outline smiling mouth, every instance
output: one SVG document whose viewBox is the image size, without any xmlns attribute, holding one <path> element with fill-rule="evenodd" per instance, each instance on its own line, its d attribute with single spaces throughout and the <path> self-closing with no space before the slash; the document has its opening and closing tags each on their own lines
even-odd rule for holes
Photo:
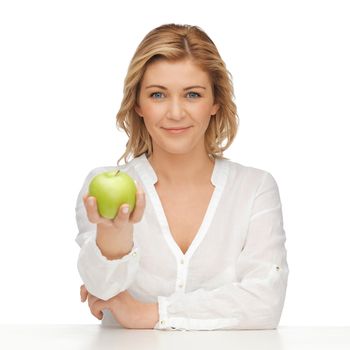
<svg viewBox="0 0 350 350">
<path fill-rule="evenodd" d="M 187 127 L 179 127 L 169 128 L 165 128 L 163 129 L 170 130 L 180 130 L 189 128 L 191 126 Z"/>
<path fill-rule="evenodd" d="M 179 128 L 162 128 L 166 131 L 173 134 L 177 134 L 182 133 L 186 131 L 192 127 L 190 125 L 189 127 Z"/>
</svg>

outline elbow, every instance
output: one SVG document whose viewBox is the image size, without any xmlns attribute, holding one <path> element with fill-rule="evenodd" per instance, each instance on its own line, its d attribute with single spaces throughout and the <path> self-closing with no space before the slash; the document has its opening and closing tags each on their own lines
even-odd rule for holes
<svg viewBox="0 0 350 350">
<path fill-rule="evenodd" d="M 102 300 L 106 301 L 122 292 L 127 289 L 126 283 L 121 283 L 114 279 L 108 278 L 107 274 L 99 273 L 89 266 L 85 266 L 85 264 L 81 264 L 81 261 L 79 260 L 77 265 L 80 277 L 84 284 L 88 292 L 92 295 Z"/>
<path fill-rule="evenodd" d="M 272 308 L 266 312 L 266 310 L 259 312 L 256 310 L 244 321 L 240 323 L 239 329 L 260 330 L 272 330 L 277 329 L 280 321 L 281 313 L 281 309 Z"/>
<path fill-rule="evenodd" d="M 281 293 L 283 294 L 273 296 L 275 298 L 266 305 L 268 306 L 267 311 L 265 308 L 265 312 L 262 312 L 263 317 L 262 318 L 261 326 L 262 328 L 260 329 L 271 329 L 269 330 L 277 329 L 279 325 L 284 305 L 285 293 Z"/>
<path fill-rule="evenodd" d="M 281 315 L 282 311 L 281 308 L 276 308 L 271 310 L 271 314 L 265 319 L 264 326 L 265 327 L 261 329 L 272 330 L 277 329 L 280 322 Z"/>
<path fill-rule="evenodd" d="M 85 280 L 87 281 L 84 281 L 87 291 L 92 295 L 104 301 L 106 301 L 114 297 L 125 290 L 127 289 L 122 287 L 124 286 L 114 284 L 113 286 L 106 286 L 104 287 L 95 283 L 92 283 L 91 281 Z"/>
<path fill-rule="evenodd" d="M 280 321 L 284 305 L 285 291 L 278 293 L 272 292 L 264 298 L 259 298 L 258 302 L 254 304 L 253 302 L 249 308 L 249 312 L 246 313 L 240 328 L 243 329 L 268 330 L 273 330 L 278 328 Z"/>
</svg>

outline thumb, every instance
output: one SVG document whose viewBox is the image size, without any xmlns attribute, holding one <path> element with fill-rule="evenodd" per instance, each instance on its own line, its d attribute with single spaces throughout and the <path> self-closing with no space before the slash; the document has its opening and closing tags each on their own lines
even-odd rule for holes
<svg viewBox="0 0 350 350">
<path fill-rule="evenodd" d="M 127 223 L 128 223 L 130 213 L 130 209 L 128 204 L 126 204 L 124 205 L 119 207 L 118 212 L 116 216 L 113 220 L 114 225 L 117 227 L 122 227 Z"/>
<path fill-rule="evenodd" d="M 108 301 L 101 300 L 99 299 L 91 305 L 90 310 L 91 312 L 97 319 L 102 320 L 103 318 L 103 309 L 108 309 L 109 307 Z"/>
<path fill-rule="evenodd" d="M 80 290 L 81 302 L 85 302 L 87 298 L 88 294 L 88 292 L 86 288 L 85 289 L 85 285 L 81 285 Z"/>
</svg>

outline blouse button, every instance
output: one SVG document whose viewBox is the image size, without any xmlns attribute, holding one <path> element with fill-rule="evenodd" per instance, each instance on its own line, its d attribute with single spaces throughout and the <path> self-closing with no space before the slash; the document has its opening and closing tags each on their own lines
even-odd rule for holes
<svg viewBox="0 0 350 350">
<path fill-rule="evenodd" d="M 136 256 L 137 254 L 137 252 L 134 252 L 133 251 L 132 256 Z"/>
<path fill-rule="evenodd" d="M 183 284 L 179 284 L 179 288 L 183 288 Z"/>
<path fill-rule="evenodd" d="M 280 269 L 280 267 L 278 266 L 276 266 L 276 270 L 279 271 Z"/>
<path fill-rule="evenodd" d="M 180 263 L 183 264 L 184 264 L 184 259 L 181 259 Z"/>
</svg>

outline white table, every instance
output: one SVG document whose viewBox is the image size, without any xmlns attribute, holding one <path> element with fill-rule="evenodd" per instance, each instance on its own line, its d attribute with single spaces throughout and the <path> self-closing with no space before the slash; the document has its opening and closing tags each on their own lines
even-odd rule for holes
<svg viewBox="0 0 350 350">
<path fill-rule="evenodd" d="M 171 331 L 119 329 L 98 325 L 4 325 L 0 326 L 0 350 L 22 349 L 51 350 L 103 350 L 107 349 L 140 350 L 157 350 L 161 349 L 172 350 L 182 350 L 186 349 L 197 350 L 221 350 L 230 349 L 245 350 L 249 349 L 260 350 L 295 350 L 315 349 L 320 350 L 328 349 L 333 350 L 350 350 L 350 327 L 280 327 L 276 330 L 235 330 L 213 331 Z"/>
</svg>

